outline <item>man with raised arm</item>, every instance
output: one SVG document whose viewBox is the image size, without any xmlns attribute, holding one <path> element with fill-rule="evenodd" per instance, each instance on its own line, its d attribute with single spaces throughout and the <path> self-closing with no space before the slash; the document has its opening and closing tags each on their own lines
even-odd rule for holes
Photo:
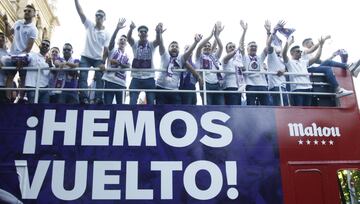
<svg viewBox="0 0 360 204">
<path fill-rule="evenodd" d="M 338 68 L 349 70 L 351 74 L 355 77 L 357 77 L 360 71 L 360 59 L 356 62 L 348 64 L 340 62 L 338 62 L 331 60 L 336 56 L 335 52 L 331 57 L 325 60 L 320 60 L 315 63 L 318 64 L 323 67 Z M 315 51 L 319 48 L 319 44 L 314 44 L 312 38 L 307 38 L 303 40 L 302 45 L 304 48 L 303 54 L 302 58 L 309 59 Z M 325 41 L 331 38 L 330 34 L 324 38 Z M 312 72 L 311 70 L 308 71 Z"/>
<path fill-rule="evenodd" d="M 106 18 L 105 12 L 102 10 L 98 10 L 95 14 L 95 24 L 88 19 L 85 15 L 79 3 L 79 0 L 75 0 L 76 9 L 79 15 L 81 20 L 85 27 L 86 31 L 86 38 L 84 51 L 82 52 L 80 62 L 80 67 L 97 67 L 101 69 L 101 71 L 95 71 L 96 89 L 102 89 L 103 87 L 102 75 L 104 74 L 102 72 L 105 68 L 105 62 L 108 55 L 108 47 L 110 40 L 110 35 L 106 32 L 103 24 Z M 88 86 L 87 82 L 88 78 L 88 70 L 85 71 L 81 70 L 79 78 L 79 88 L 87 88 Z M 102 104 L 103 102 L 102 98 L 103 92 L 99 91 L 96 91 L 95 94 L 94 104 Z M 80 91 L 80 103 L 85 104 L 89 104 L 89 99 L 87 96 L 86 91 Z"/>
<path fill-rule="evenodd" d="M 219 61 L 223 50 L 223 46 L 219 36 L 224 27 L 222 27 L 220 22 L 215 24 L 215 25 L 210 35 L 201 42 L 198 47 L 195 55 L 196 61 L 196 66 L 200 69 L 217 70 L 221 70 L 221 65 Z M 205 79 L 206 90 L 212 91 L 216 91 L 221 90 L 221 86 L 220 82 L 222 79 L 221 73 L 207 72 L 205 74 Z M 207 93 L 207 105 L 224 105 L 224 93 Z M 212 51 L 212 47 L 209 41 L 215 35 L 215 39 L 218 45 L 218 48 L 215 53 Z M 204 105 L 204 97 L 202 93 L 203 103 Z"/>
<path fill-rule="evenodd" d="M 32 5 L 26 5 L 24 12 L 24 19 L 16 21 L 12 27 L 11 27 L 5 14 L 2 18 L 5 25 L 5 34 L 9 39 L 13 39 L 12 44 L 10 50 L 10 55 L 14 55 L 27 54 L 31 51 L 36 39 L 38 35 L 38 31 L 35 25 L 34 20 L 36 13 L 35 7 Z M 13 85 L 13 80 L 18 70 L 8 70 L 7 73 L 6 87 L 11 88 Z M 25 78 L 26 74 L 26 70 L 20 70 L 19 72 L 20 82 L 19 87 L 24 89 Z M 7 62 L 5 66 L 17 67 L 21 67 L 24 65 Z M 22 100 L 24 95 L 24 91 L 20 91 L 20 100 Z M 7 96 L 10 100 L 10 95 L 11 91 L 7 91 Z"/>
<path fill-rule="evenodd" d="M 320 60 L 321 54 L 321 50 L 319 59 L 313 64 L 320 63 L 320 66 L 309 66 L 308 68 L 308 72 L 313 73 L 322 73 L 324 74 L 327 81 L 334 88 L 336 95 L 337 98 L 353 94 L 353 91 L 347 90 L 343 88 L 340 87 L 333 72 L 332 67 L 338 67 L 344 69 L 349 69 L 353 76 L 357 77 L 358 72 L 359 74 L 360 66 L 360 61 L 347 65 L 348 64 L 336 62 L 331 60 L 322 61 Z M 311 58 L 312 56 L 312 52 L 316 50 L 320 50 L 319 42 L 315 45 L 311 39 L 312 38 L 308 38 L 303 41 L 303 45 L 305 48 L 304 52 L 306 54 L 302 54 L 302 58 L 307 59 Z M 327 35 L 324 39 L 324 42 L 331 37 Z"/>
<path fill-rule="evenodd" d="M 126 72 L 120 70 L 124 68 L 130 68 L 129 58 L 125 52 L 125 48 L 127 44 L 127 38 L 125 35 L 121 35 L 118 41 L 118 48 L 114 50 L 116 37 L 120 29 L 124 28 L 126 20 L 124 18 L 120 18 L 116 28 L 111 38 L 109 46 L 109 56 L 107 66 L 109 68 L 118 68 L 119 70 L 115 71 L 106 71 L 102 78 L 105 82 L 105 89 L 120 89 L 117 91 L 108 91 L 104 92 L 104 104 L 112 104 L 114 96 L 116 100 L 116 104 L 122 104 L 123 98 L 123 94 L 122 90 L 126 89 Z"/>
<path fill-rule="evenodd" d="M 312 92 L 312 87 L 309 76 L 300 74 L 308 74 L 307 67 L 319 60 L 324 42 L 324 39 L 321 38 L 319 42 L 319 49 L 315 56 L 310 59 L 305 59 L 301 58 L 303 52 L 300 50 L 300 46 L 296 45 L 290 49 L 291 58 L 290 60 L 287 54 L 289 48 L 294 42 L 294 38 L 292 35 L 287 41 L 283 49 L 282 55 L 285 64 L 289 72 L 300 75 L 290 75 L 290 81 L 295 83 L 291 85 L 291 92 Z M 310 106 L 311 104 L 312 95 L 296 94 L 291 94 L 291 106 Z"/>
<path fill-rule="evenodd" d="M 265 72 L 266 70 L 264 67 L 264 61 L 267 55 L 267 51 L 265 47 L 260 55 L 257 55 L 257 46 L 256 42 L 252 41 L 248 43 L 247 48 L 247 54 L 245 54 L 245 48 L 244 43 L 245 37 L 248 27 L 247 23 L 241 20 L 240 24 L 243 30 L 243 33 L 241 37 L 240 43 L 241 47 L 240 50 L 242 57 L 245 71 L 250 71 L 254 73 L 244 74 L 246 83 L 246 91 L 268 91 L 268 85 L 265 74 L 255 73 L 258 72 Z M 246 95 L 247 105 L 269 105 L 270 103 L 269 98 L 269 94 L 259 93 L 247 93 Z M 267 32 L 270 34 L 271 26 L 267 20 L 264 26 Z"/>
<path fill-rule="evenodd" d="M 191 90 L 194 92 L 180 92 L 181 100 L 181 104 L 194 105 L 198 104 L 197 103 L 197 95 L 195 91 L 196 89 L 196 85 L 197 81 L 199 81 L 199 85 L 202 85 L 202 79 L 200 76 L 197 80 L 196 76 L 198 75 L 195 75 L 189 71 L 186 71 L 181 73 L 180 78 L 180 83 L 179 90 Z M 195 71 L 197 68 L 194 63 L 192 59 L 192 52 L 187 62 Z M 190 45 L 186 45 L 184 49 L 184 53 L 190 49 Z"/>
<path fill-rule="evenodd" d="M 158 29 L 162 24 L 160 22 L 156 27 L 156 39 L 151 42 L 147 39 L 148 37 L 148 27 L 143 25 L 137 28 L 139 40 L 135 41 L 133 37 L 132 38 L 132 33 L 136 26 L 134 22 L 132 22 L 129 30 L 127 36 L 128 42 L 132 48 L 134 57 L 132 64 L 133 69 L 145 70 L 154 69 L 153 59 L 153 55 L 156 47 L 159 46 L 160 40 L 160 32 L 166 31 Z M 154 75 L 156 74 L 154 72 L 138 71 L 133 71 L 131 74 L 132 78 L 129 89 L 156 89 Z M 147 104 L 154 104 L 155 96 L 155 92 L 146 92 L 146 100 Z M 130 91 L 130 104 L 136 104 L 139 96 L 139 92 Z"/>
<path fill-rule="evenodd" d="M 281 55 L 282 48 L 281 43 L 276 45 L 275 46 L 273 42 L 275 37 L 273 33 L 268 33 L 267 44 L 267 49 L 266 47 L 268 54 L 267 60 L 268 70 L 270 72 L 277 72 L 277 75 L 270 74 L 268 77 L 269 90 L 272 91 L 280 91 L 280 89 L 284 92 L 286 92 L 286 79 L 284 75 L 283 74 L 286 70 L 286 68 Z M 272 105 L 276 106 L 280 106 L 281 104 L 280 94 L 276 93 L 272 94 L 270 94 Z M 287 94 L 283 94 L 282 97 L 284 106 L 289 106 Z M 277 24 L 284 25 L 285 25 L 285 21 L 281 21 Z"/>
<path fill-rule="evenodd" d="M 241 81 L 243 77 L 242 70 L 244 68 L 242 56 L 240 52 L 240 48 L 241 46 L 239 41 L 239 46 L 237 49 L 235 43 L 231 42 L 228 42 L 225 47 L 227 55 L 222 59 L 224 71 L 228 71 L 231 73 L 225 73 L 224 78 L 224 90 L 229 91 L 238 91 L 241 85 Z M 241 93 L 226 93 L 224 94 L 225 104 L 228 105 L 241 105 Z"/>
<path fill-rule="evenodd" d="M 175 41 L 171 42 L 168 48 L 168 52 L 165 51 L 162 35 L 160 33 L 160 42 L 159 51 L 161 58 L 161 68 L 166 70 L 166 72 L 161 72 L 157 78 L 156 85 L 158 90 L 179 90 L 181 72 L 175 72 L 174 69 L 180 69 L 184 67 L 186 68 L 199 79 L 199 76 L 190 64 L 187 63 L 187 61 L 190 57 L 197 44 L 201 40 L 202 36 L 198 34 L 195 37 L 194 43 L 191 46 L 183 55 L 179 55 L 179 44 Z M 181 104 L 181 100 L 180 93 L 172 92 L 156 92 L 156 104 Z M 161 25 L 158 29 L 161 29 L 161 33 L 164 31 Z"/>
</svg>

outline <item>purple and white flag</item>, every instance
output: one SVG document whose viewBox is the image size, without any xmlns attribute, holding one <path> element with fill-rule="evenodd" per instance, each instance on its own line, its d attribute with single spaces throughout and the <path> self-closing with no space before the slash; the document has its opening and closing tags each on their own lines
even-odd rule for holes
<svg viewBox="0 0 360 204">
<path fill-rule="evenodd" d="M 277 31 L 281 34 L 285 36 L 287 38 L 289 38 L 290 35 L 296 31 L 296 29 L 292 28 L 286 28 L 281 25 L 277 24 L 274 29 L 274 35 L 275 35 Z"/>
<path fill-rule="evenodd" d="M 282 40 L 275 34 L 272 35 L 272 40 L 271 45 L 274 47 L 282 47 Z"/>
</svg>

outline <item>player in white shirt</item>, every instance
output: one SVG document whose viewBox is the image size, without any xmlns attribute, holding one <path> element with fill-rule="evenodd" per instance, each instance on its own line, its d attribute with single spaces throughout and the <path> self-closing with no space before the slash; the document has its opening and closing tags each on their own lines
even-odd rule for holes
<svg viewBox="0 0 360 204">
<path fill-rule="evenodd" d="M 267 50 L 268 54 L 267 59 L 268 71 L 271 72 L 277 72 L 277 75 L 270 74 L 268 77 L 269 90 L 272 91 L 279 91 L 280 89 L 284 92 L 286 92 L 286 79 L 284 75 L 283 74 L 286 70 L 285 64 L 282 60 L 281 52 L 282 50 L 281 44 L 276 46 L 272 44 L 273 34 L 270 33 L 268 36 L 267 43 Z M 276 106 L 280 106 L 281 104 L 280 94 L 270 94 L 272 105 Z M 284 107 L 289 105 L 288 100 L 288 95 L 286 94 L 282 94 L 283 103 Z"/>
<path fill-rule="evenodd" d="M 328 83 L 334 88 L 336 95 L 337 98 L 353 94 L 353 91 L 347 90 L 343 88 L 340 87 L 332 70 L 332 68 L 337 67 L 345 70 L 349 69 L 350 73 L 356 78 L 360 71 L 360 61 L 349 64 L 350 65 L 343 63 L 333 61 L 330 59 L 323 61 L 321 61 L 319 57 L 319 60 L 314 63 L 320 64 L 320 66 L 314 66 L 308 67 L 308 72 L 313 73 L 323 73 Z M 321 52 L 319 44 L 314 44 L 311 38 L 308 38 L 303 41 L 303 46 L 305 47 L 304 52 L 306 53 L 302 55 L 302 58 L 307 59 L 309 59 L 314 51 L 317 50 Z M 326 36 L 323 41 L 325 41 L 330 38 L 330 36 Z"/>
<path fill-rule="evenodd" d="M 266 47 L 260 55 L 257 55 L 257 44 L 253 41 L 248 43 L 247 48 L 247 55 L 245 55 L 245 48 L 244 43 L 245 37 L 248 27 L 247 23 L 240 21 L 240 24 L 243 30 L 243 34 L 242 34 L 240 42 L 241 46 L 240 50 L 241 52 L 245 71 L 260 72 L 264 72 L 266 71 L 264 67 L 264 61 L 267 55 Z M 246 83 L 246 91 L 268 91 L 268 85 L 267 80 L 265 74 L 255 73 L 249 73 L 244 75 Z M 270 105 L 269 94 L 265 93 L 247 93 L 246 95 L 247 105 Z M 271 27 L 267 20 L 265 24 L 265 28 L 269 34 Z"/>
<path fill-rule="evenodd" d="M 302 52 L 299 45 L 294 46 L 290 49 L 291 59 L 287 56 L 288 48 L 294 43 L 294 38 L 290 37 L 284 46 L 282 54 L 284 62 L 289 72 L 293 73 L 302 74 L 308 74 L 307 67 L 311 65 L 317 61 L 320 57 L 322 48 L 324 41 L 323 39 L 320 40 L 319 45 L 319 49 L 316 55 L 309 60 L 301 58 Z M 296 82 L 299 84 L 291 84 L 291 92 L 312 92 L 312 86 L 310 81 L 309 76 L 301 75 L 290 75 L 290 82 Z M 310 106 L 311 104 L 312 95 L 295 94 L 291 94 L 291 106 Z"/>
<path fill-rule="evenodd" d="M 103 79 L 102 81 L 103 70 L 105 70 L 105 62 L 108 56 L 108 46 L 110 41 L 110 37 L 109 33 L 105 31 L 105 28 L 103 24 L 106 18 L 105 12 L 102 10 L 98 10 L 95 14 L 95 24 L 88 19 L 85 15 L 80 5 L 78 0 L 75 0 L 75 4 L 76 8 L 81 20 L 85 27 L 86 31 L 86 38 L 84 51 L 81 55 L 80 63 L 80 67 L 99 67 L 102 71 L 95 71 L 96 89 L 103 89 Z M 88 78 L 88 71 L 80 71 L 79 82 L 79 88 L 87 88 L 88 86 L 87 82 Z M 103 104 L 103 92 L 99 91 L 95 91 L 95 95 L 94 104 Z M 80 91 L 80 103 L 85 104 L 89 104 L 89 99 L 87 96 L 86 91 Z"/>
<path fill-rule="evenodd" d="M 219 21 L 214 27 L 209 37 L 205 38 L 199 45 L 197 49 L 195 57 L 196 65 L 199 69 L 217 70 L 221 70 L 221 64 L 219 60 L 221 56 L 223 50 L 223 46 L 219 36 L 222 31 L 224 27 L 222 27 Z M 220 83 L 222 79 L 222 75 L 219 73 L 209 72 L 205 72 L 205 79 L 206 90 L 213 91 L 217 91 L 222 89 L 221 85 Z M 207 93 L 207 98 L 206 105 L 224 105 L 224 93 Z M 218 45 L 218 49 L 214 53 L 211 45 L 210 40 L 214 36 L 216 41 Z M 203 95 L 202 93 L 203 103 L 205 105 Z"/>
<path fill-rule="evenodd" d="M 337 56 L 337 55 L 336 51 L 331 57 L 325 60 L 319 60 L 319 61 L 315 63 L 321 65 L 319 66 L 324 66 L 334 68 L 340 68 L 342 69 L 349 70 L 351 74 L 355 77 L 357 77 L 360 71 L 360 60 L 357 61 L 353 63 L 348 64 L 346 63 L 333 61 L 333 58 Z M 303 40 L 302 45 L 304 48 L 303 55 L 301 56 L 305 59 L 308 59 L 312 57 L 313 53 L 319 48 L 319 43 L 315 44 L 314 43 L 312 39 L 313 38 L 307 38 Z M 326 41 L 326 40 L 331 38 L 331 36 L 327 35 L 329 36 L 325 36 L 324 40 Z"/>
<path fill-rule="evenodd" d="M 223 59 L 223 69 L 226 71 L 234 72 L 232 73 L 225 73 L 224 78 L 224 90 L 229 91 L 238 91 L 242 81 L 243 77 L 242 70 L 244 67 L 241 53 L 238 47 L 237 49 L 235 44 L 231 42 L 230 42 L 225 46 L 227 54 Z M 241 93 L 226 93 L 224 94 L 225 104 L 228 105 L 241 105 Z"/>
<path fill-rule="evenodd" d="M 29 54 L 29 60 L 30 62 L 28 66 L 31 67 L 35 67 L 39 69 L 41 69 L 39 79 L 38 77 L 39 81 L 37 81 L 37 77 L 38 71 L 36 70 L 27 70 L 25 82 L 25 86 L 29 88 L 35 88 L 38 82 L 38 87 L 43 88 L 47 88 L 49 83 L 50 75 L 50 70 L 48 69 L 43 69 L 45 68 L 49 68 L 49 64 L 46 56 L 50 48 L 50 41 L 46 40 L 42 40 L 40 47 L 39 45 L 40 51 L 39 53 L 35 53 L 33 52 Z M 47 91 L 40 91 L 39 94 L 38 103 L 40 103 L 44 104 L 49 103 L 49 92 Z M 35 91 L 33 90 L 29 90 L 31 91 L 26 91 L 29 104 L 30 103 L 34 103 L 35 95 Z"/>
<path fill-rule="evenodd" d="M 160 72 L 158 77 L 156 81 L 156 88 L 159 90 L 178 90 L 180 85 L 180 78 L 181 72 L 173 71 L 176 69 L 186 68 L 193 74 L 198 78 L 200 77 L 198 75 L 191 65 L 187 63 L 188 60 L 199 41 L 201 40 L 202 36 L 197 34 L 195 37 L 194 43 L 191 46 L 183 55 L 179 55 L 179 46 L 178 42 L 174 41 L 170 43 L 168 48 L 168 52 L 165 51 L 164 42 L 163 44 L 162 34 L 160 37 L 160 42 L 159 51 L 161 58 L 161 68 L 167 70 L 163 72 Z M 172 92 L 156 92 L 156 104 L 181 104 L 181 98 L 180 93 Z"/>
<path fill-rule="evenodd" d="M 115 40 L 117 35 L 120 29 L 124 28 L 124 25 L 126 21 L 124 18 L 118 20 L 119 21 L 110 41 L 109 48 L 110 53 L 109 54 L 107 66 L 109 68 L 116 68 L 120 69 L 125 68 L 130 68 L 129 58 L 125 52 L 125 48 L 127 44 L 127 37 L 124 35 L 121 36 L 118 41 L 118 48 L 114 50 Z M 116 100 L 116 104 L 122 104 L 123 98 L 123 91 L 119 91 L 126 89 L 126 72 L 118 70 L 120 71 L 106 71 L 102 78 L 105 82 L 105 89 L 120 89 L 117 91 L 104 91 L 104 104 L 112 104 L 114 96 Z"/>
<path fill-rule="evenodd" d="M 135 41 L 133 37 L 132 38 L 132 33 L 136 26 L 134 22 L 132 22 L 129 30 L 127 36 L 128 42 L 132 48 L 134 56 L 134 58 L 131 64 L 133 69 L 137 69 L 144 70 L 154 69 L 153 59 L 153 55 L 156 47 L 159 46 L 161 32 L 163 32 L 162 23 L 159 23 L 156 27 L 156 39 L 150 42 L 148 39 L 148 27 L 143 25 L 138 27 L 138 34 L 139 40 Z M 155 72 L 150 72 L 135 71 L 131 73 L 132 79 L 130 84 L 129 89 L 155 89 L 155 78 L 154 80 Z M 155 92 L 146 92 L 146 100 L 147 104 L 154 104 L 155 98 Z M 130 91 L 130 104 L 136 104 L 139 96 L 139 92 Z"/>
<path fill-rule="evenodd" d="M 24 19 L 16 21 L 11 28 L 6 15 L 3 16 L 3 20 L 5 25 L 5 35 L 9 38 L 13 38 L 12 44 L 10 50 L 10 55 L 29 54 L 36 40 L 38 35 L 38 31 L 34 23 L 34 18 L 36 15 L 36 10 L 33 5 L 26 5 L 24 12 Z M 13 85 L 13 80 L 18 70 L 7 70 L 6 74 L 7 76 L 6 87 L 11 88 Z M 24 88 L 26 72 L 24 69 L 19 71 L 20 80 L 19 87 Z M 11 62 L 7 62 L 5 66 L 13 67 L 17 66 L 19 67 L 24 65 L 16 65 Z M 20 99 L 22 102 L 24 95 L 24 91 L 20 91 Z M 7 97 L 10 98 L 11 91 L 7 91 Z"/>
</svg>

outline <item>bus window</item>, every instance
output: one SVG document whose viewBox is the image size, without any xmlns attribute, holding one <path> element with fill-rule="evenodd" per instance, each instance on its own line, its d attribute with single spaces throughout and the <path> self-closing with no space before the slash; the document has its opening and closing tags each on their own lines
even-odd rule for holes
<svg viewBox="0 0 360 204">
<path fill-rule="evenodd" d="M 358 169 L 345 169 L 343 170 L 339 170 L 338 173 L 338 178 L 339 188 L 341 203 L 344 204 L 359 204 L 360 202 L 360 170 Z"/>
</svg>

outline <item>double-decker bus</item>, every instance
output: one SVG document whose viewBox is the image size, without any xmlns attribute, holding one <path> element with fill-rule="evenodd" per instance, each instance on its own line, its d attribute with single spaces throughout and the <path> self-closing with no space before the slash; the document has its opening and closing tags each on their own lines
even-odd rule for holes
<svg viewBox="0 0 360 204">
<path fill-rule="evenodd" d="M 319 104 L 332 104 L 336 106 L 289 107 L 261 106 L 210 106 L 172 105 L 104 105 L 16 104 L 0 105 L 0 201 L 5 203 L 188 203 L 295 204 L 320 204 L 359 203 L 360 187 L 360 118 L 355 95 L 340 98 L 315 96 L 314 100 Z M 354 90 L 351 76 L 344 70 L 335 70 L 336 77 L 343 88 Z"/>
</svg>

